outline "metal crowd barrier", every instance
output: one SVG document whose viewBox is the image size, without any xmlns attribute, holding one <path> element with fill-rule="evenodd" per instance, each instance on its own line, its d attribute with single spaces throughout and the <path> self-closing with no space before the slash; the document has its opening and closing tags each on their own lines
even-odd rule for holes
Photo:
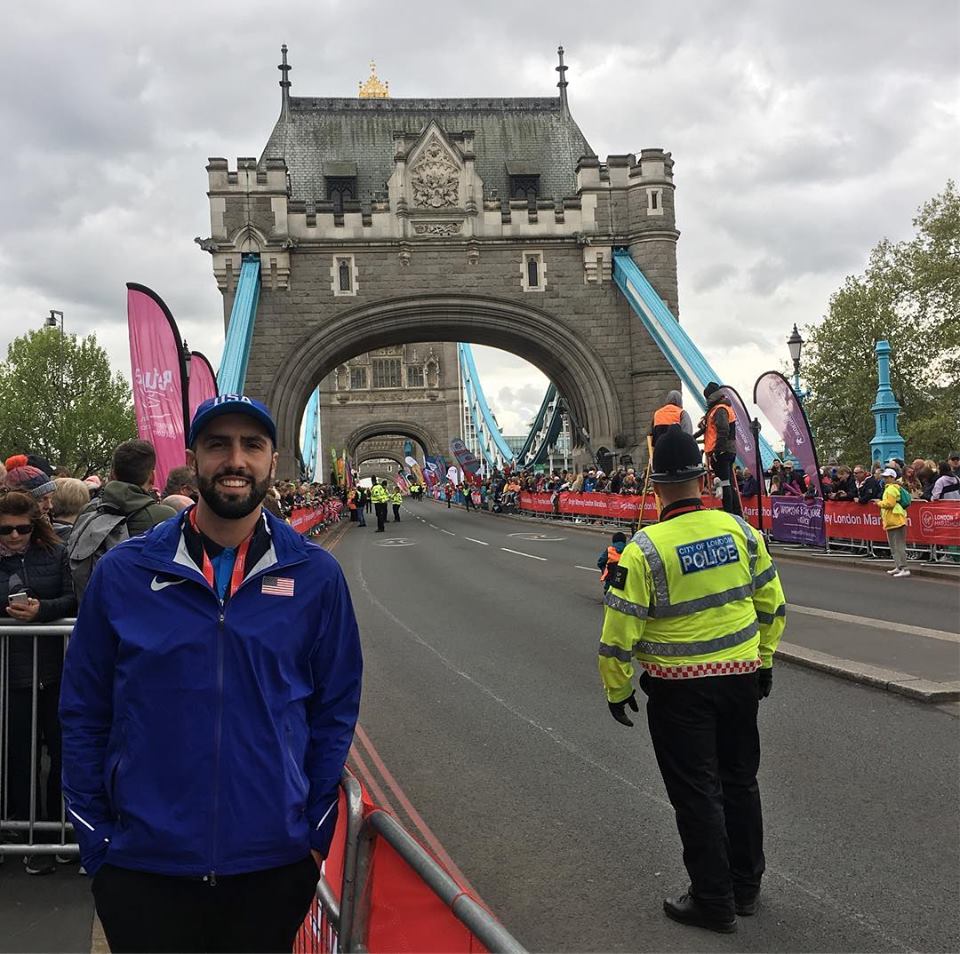
<svg viewBox="0 0 960 954">
<path fill-rule="evenodd" d="M 371 909 L 374 846 L 379 838 L 391 846 L 409 867 L 411 874 L 427 886 L 461 924 L 489 951 L 510 954 L 525 954 L 525 949 L 489 912 L 467 894 L 388 812 L 377 808 L 364 817 L 360 783 L 346 770 L 341 781 L 347 804 L 346 835 L 339 905 L 331 883 L 322 875 L 317 890 L 316 914 L 308 917 L 294 944 L 294 954 L 329 954 L 333 952 L 366 952 L 366 939 Z"/>
<path fill-rule="evenodd" d="M 68 842 L 68 836 L 73 830 L 73 825 L 67 822 L 62 797 L 59 806 L 59 822 L 37 819 L 39 778 L 42 759 L 38 716 L 39 696 L 38 664 L 40 639 L 60 639 L 65 647 L 76 619 L 63 619 L 43 624 L 24 624 L 10 618 L 0 618 L 0 862 L 8 855 L 57 855 L 63 857 L 80 857 L 78 844 Z M 10 710 L 12 689 L 10 685 L 11 637 L 28 637 L 32 639 L 32 674 L 30 690 L 31 710 L 31 732 L 29 764 L 29 813 L 26 819 L 11 818 L 10 769 Z M 59 832 L 59 840 L 38 842 L 35 838 L 49 832 Z M 52 813 L 52 807 L 47 805 L 47 816 Z"/>
</svg>

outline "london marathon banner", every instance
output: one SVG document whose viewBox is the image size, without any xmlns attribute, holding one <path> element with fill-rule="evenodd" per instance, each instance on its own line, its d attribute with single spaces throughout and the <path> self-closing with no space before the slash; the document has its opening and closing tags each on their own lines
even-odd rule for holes
<svg viewBox="0 0 960 954">
<path fill-rule="evenodd" d="M 786 448 L 799 462 L 810 481 L 809 487 L 819 497 L 823 497 L 815 446 L 806 416 L 789 382 L 779 372 L 771 371 L 759 377 L 754 387 L 754 402 L 768 419 L 778 435 L 784 440 Z"/>
<path fill-rule="evenodd" d="M 422 486 L 429 488 L 424 471 L 416 460 L 412 455 L 407 455 L 404 459 L 405 464 L 409 467 L 411 472 L 418 483 Z"/>
<path fill-rule="evenodd" d="M 450 442 L 450 448 L 456 459 L 460 467 L 465 474 L 476 475 L 480 472 L 480 463 L 461 438 L 455 437 Z"/>
<path fill-rule="evenodd" d="M 185 443 L 188 409 L 185 385 L 186 371 L 180 335 L 172 314 L 159 296 L 149 288 L 135 283 L 127 283 L 127 305 L 134 406 L 139 437 L 153 444 L 156 452 L 155 486 L 163 487 L 170 470 L 186 464 Z"/>
<path fill-rule="evenodd" d="M 771 514 L 772 518 L 771 537 L 777 541 L 825 547 L 826 541 L 825 501 L 819 497 L 786 497 L 776 496 L 771 498 Z"/>
<path fill-rule="evenodd" d="M 188 417 L 191 422 L 197 409 L 202 402 L 218 395 L 216 376 L 208 359 L 201 352 L 191 351 L 190 355 L 188 390 Z"/>
</svg>

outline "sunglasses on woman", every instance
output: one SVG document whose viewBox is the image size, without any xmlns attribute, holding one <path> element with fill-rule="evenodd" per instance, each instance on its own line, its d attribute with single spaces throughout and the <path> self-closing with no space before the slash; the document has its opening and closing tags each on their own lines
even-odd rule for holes
<svg viewBox="0 0 960 954">
<path fill-rule="evenodd" d="M 0 536 L 6 536 L 11 534 L 15 531 L 22 536 L 26 535 L 32 532 L 33 527 L 31 523 L 16 525 L 6 525 L 0 526 Z"/>
</svg>

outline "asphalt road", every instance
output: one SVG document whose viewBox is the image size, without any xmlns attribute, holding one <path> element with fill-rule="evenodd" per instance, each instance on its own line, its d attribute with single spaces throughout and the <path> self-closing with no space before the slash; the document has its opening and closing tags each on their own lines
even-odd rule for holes
<svg viewBox="0 0 960 954">
<path fill-rule="evenodd" d="M 408 504 L 383 536 L 350 525 L 335 550 L 349 580 L 363 637 L 366 666 L 361 728 L 391 776 L 393 790 L 378 775 L 384 794 L 398 804 L 398 788 L 481 896 L 525 946 L 536 951 L 954 951 L 960 949 L 958 736 L 955 712 L 785 664 L 777 667 L 773 695 L 761 705 L 767 863 L 762 912 L 741 920 L 739 934 L 727 937 L 675 925 L 661 913 L 661 898 L 686 888 L 679 841 L 642 717 L 632 731 L 615 723 L 607 712 L 595 667 L 602 606 L 595 562 L 604 538 L 423 504 Z M 956 590 L 948 585 L 780 562 L 788 600 L 808 606 L 951 632 L 957 629 Z M 831 621 L 813 615 L 789 614 L 787 637 L 830 631 Z M 957 643 L 918 638 L 924 648 L 956 663 Z"/>
</svg>

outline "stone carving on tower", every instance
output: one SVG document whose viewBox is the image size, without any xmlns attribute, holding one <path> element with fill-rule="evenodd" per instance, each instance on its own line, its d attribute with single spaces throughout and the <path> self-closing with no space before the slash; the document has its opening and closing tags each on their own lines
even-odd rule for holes
<svg viewBox="0 0 960 954">
<path fill-rule="evenodd" d="M 458 206 L 460 169 L 451 158 L 435 134 L 427 143 L 411 171 L 411 181 L 415 206 L 437 209 Z"/>
</svg>

